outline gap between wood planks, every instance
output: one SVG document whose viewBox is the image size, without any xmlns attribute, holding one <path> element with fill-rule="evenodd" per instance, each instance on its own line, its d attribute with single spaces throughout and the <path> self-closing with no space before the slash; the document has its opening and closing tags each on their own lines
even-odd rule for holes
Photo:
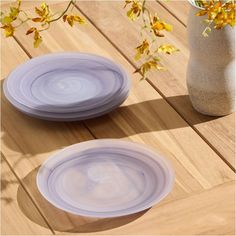
<svg viewBox="0 0 236 236">
<path fill-rule="evenodd" d="M 53 229 L 51 227 L 49 223 L 46 218 L 45 218 L 43 213 L 42 213 L 40 209 L 35 202 L 25 187 L 21 180 L 15 172 L 5 156 L 1 151 L 1 155 L 4 160 L 11 171 L 19 183 L 20 185 L 23 189 L 31 201 L 32 203 L 35 207 L 42 218 L 45 222 L 45 223 L 50 231 L 51 231 L 54 236 L 55 234 L 55 233 Z"/>
<path fill-rule="evenodd" d="M 179 21 L 186 29 L 187 25 L 180 19 L 179 19 L 177 15 L 176 15 L 163 4 L 162 2 L 158 1 L 159 2 L 155 2 L 158 4 L 171 14 L 177 21 Z"/>
<path fill-rule="evenodd" d="M 227 166 L 229 166 L 232 171 L 236 173 L 235 169 L 215 147 L 199 132 L 197 128 L 196 128 L 188 122 L 188 120 L 184 118 L 184 116 L 171 104 L 163 93 L 148 79 L 147 80 L 147 81 L 150 85 L 153 88 L 158 92 L 163 99 L 167 102 L 169 106 L 173 108 L 178 115 L 190 126 L 212 150 L 220 157 Z M 137 66 L 117 47 L 115 43 L 112 42 L 109 38 L 96 24 L 93 20 L 91 20 L 89 16 L 75 4 L 75 8 L 81 13 L 82 13 L 85 18 L 95 27 L 98 32 L 102 34 L 105 39 L 119 52 L 134 69 L 137 69 Z M 17 43 L 27 55 L 30 58 L 32 58 L 31 54 L 28 51 L 18 39 L 14 35 L 14 38 Z M 186 27 L 186 25 L 175 15 L 168 9 L 160 3 L 157 3 L 166 10 L 173 16 L 183 25 Z M 96 135 L 92 132 L 86 122 L 82 122 L 86 129 L 87 129 L 94 139 L 97 139 Z"/>
</svg>

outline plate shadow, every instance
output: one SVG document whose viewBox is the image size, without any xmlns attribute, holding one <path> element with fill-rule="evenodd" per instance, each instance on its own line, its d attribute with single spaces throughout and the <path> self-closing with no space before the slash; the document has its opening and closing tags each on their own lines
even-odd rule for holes
<svg viewBox="0 0 236 236">
<path fill-rule="evenodd" d="M 120 217 L 110 218 L 94 218 L 79 216 L 72 214 L 66 212 L 55 207 L 44 198 L 40 193 L 37 188 L 36 182 L 36 178 L 39 167 L 29 173 L 22 181 L 23 184 L 34 200 L 38 208 L 50 227 L 55 231 L 65 232 L 84 233 L 95 232 L 107 230 L 119 227 L 127 224 L 137 219 L 146 213 L 150 209 L 130 215 Z M 28 206 L 29 205 L 27 201 L 24 197 L 23 191 L 24 191 L 23 187 L 20 185 L 17 192 L 17 201 L 20 208 L 23 213 L 27 217 L 32 221 L 44 227 L 46 227 L 42 223 L 31 211 Z"/>
<path fill-rule="evenodd" d="M 173 108 L 162 98 L 145 101 L 128 105 L 124 105 L 118 108 L 106 115 L 85 121 L 63 122 L 46 121 L 30 117 L 22 113 L 13 107 L 7 100 L 2 91 L 1 96 L 1 103 L 2 117 L 1 121 L 3 134 L 2 139 L 3 143 L 10 149 L 21 153 L 23 158 L 29 158 L 38 154 L 50 152 L 82 141 L 90 140 L 95 138 L 123 138 L 138 134 L 150 132 L 176 129 L 188 126 L 186 122 L 173 112 Z M 182 114 L 189 123 L 193 125 L 217 119 L 217 117 L 204 116 L 194 110 L 189 99 L 189 95 L 181 95 L 179 96 L 167 97 L 168 102 L 178 108 L 178 112 Z M 17 145 L 13 140 L 22 140 L 22 148 Z M 3 81 L 0 82 L 2 87 Z M 44 142 L 47 138 L 48 142 Z M 29 137 L 33 135 L 32 139 Z"/>
</svg>

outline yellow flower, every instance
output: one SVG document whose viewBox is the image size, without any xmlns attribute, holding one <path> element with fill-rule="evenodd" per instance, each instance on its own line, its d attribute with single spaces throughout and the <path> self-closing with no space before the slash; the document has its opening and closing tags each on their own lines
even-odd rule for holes
<svg viewBox="0 0 236 236">
<path fill-rule="evenodd" d="M 153 69 L 161 70 L 165 70 L 165 68 L 158 64 L 157 60 L 152 60 L 148 61 L 141 65 L 134 73 L 138 73 L 137 72 L 141 73 L 142 77 L 142 79 L 146 79 L 146 77 L 147 73 Z"/>
<path fill-rule="evenodd" d="M 171 54 L 180 50 L 178 49 L 174 46 L 169 44 L 165 44 L 160 46 L 159 46 L 157 50 L 157 52 L 162 53 Z"/>
<path fill-rule="evenodd" d="M 17 0 L 17 6 L 16 7 L 12 6 L 10 8 L 10 12 L 8 17 L 12 19 L 12 21 L 16 20 L 18 16 L 20 11 L 21 1 L 22 0 Z"/>
<path fill-rule="evenodd" d="M 20 7 L 21 1 L 19 0 L 16 2 L 18 3 L 17 7 L 10 7 L 10 12 L 6 14 L 5 15 L 2 11 L 0 21 L 2 25 L 1 28 L 4 29 L 6 38 L 7 37 L 10 37 L 14 35 L 15 28 L 12 24 L 17 18 L 19 14 L 20 10 Z"/>
<path fill-rule="evenodd" d="M 12 17 L 8 16 L 4 16 L 1 18 L 1 22 L 4 26 L 5 25 L 11 24 L 14 20 Z"/>
<path fill-rule="evenodd" d="M 135 59 L 138 60 L 139 60 L 142 55 L 144 54 L 148 55 L 150 51 L 149 48 L 149 44 L 147 40 L 145 39 L 142 43 L 142 44 L 137 47 L 136 48 L 136 52 Z"/>
<path fill-rule="evenodd" d="M 127 11 L 127 16 L 132 20 L 134 20 L 140 16 L 142 10 L 142 6 L 140 2 L 141 1 L 135 0 L 131 0 L 133 1 L 127 0 L 125 1 L 125 5 L 124 7 L 128 6 L 127 5 L 132 3 L 130 10 Z"/>
<path fill-rule="evenodd" d="M 36 22 L 40 22 L 49 23 L 51 19 L 52 15 L 51 17 L 51 12 L 49 7 L 46 3 L 42 3 L 40 6 L 40 8 L 35 7 L 35 10 L 36 14 L 40 17 L 33 18 L 32 21 Z"/>
<path fill-rule="evenodd" d="M 34 47 L 37 48 L 38 48 L 42 41 L 42 38 L 39 33 L 38 30 L 35 30 L 34 37 Z"/>
<path fill-rule="evenodd" d="M 165 30 L 166 31 L 172 31 L 173 26 L 167 23 L 162 20 L 160 20 L 160 18 L 156 16 L 154 16 L 151 23 L 151 28 L 156 36 L 161 37 L 165 36 L 159 31 Z"/>
<path fill-rule="evenodd" d="M 17 20 L 16 19 L 18 16 L 20 11 L 19 7 L 10 7 L 10 10 L 9 17 L 13 19 L 13 20 Z"/>
<path fill-rule="evenodd" d="M 32 27 L 26 32 L 26 36 L 27 35 L 34 33 L 34 46 L 35 48 L 39 47 L 40 43 L 41 45 L 42 39 L 42 38 L 40 34 L 38 29 L 36 27 Z"/>
<path fill-rule="evenodd" d="M 4 25 L 1 27 L 0 28 L 4 29 L 5 33 L 6 38 L 7 37 L 10 37 L 14 35 L 15 28 L 10 24 L 6 24 L 8 25 Z"/>
<path fill-rule="evenodd" d="M 40 8 L 36 7 L 35 6 L 35 10 L 36 14 L 37 14 L 42 17 L 47 16 L 49 13 L 49 7 L 46 3 L 42 3 L 40 6 Z"/>
<path fill-rule="evenodd" d="M 83 24 L 85 23 L 84 19 L 77 15 L 64 15 L 63 18 L 64 23 L 66 20 L 70 26 L 73 27 L 74 23 L 74 22 L 78 22 L 79 24 Z"/>
<path fill-rule="evenodd" d="M 228 1 L 227 2 L 220 0 L 213 0 L 207 1 L 203 0 L 199 0 L 198 3 L 203 9 L 199 11 L 196 15 L 198 16 L 202 16 L 207 15 L 207 20 L 204 21 L 209 25 L 207 26 L 203 33 L 204 36 L 208 36 L 208 34 L 210 31 L 210 27 L 209 27 L 212 22 L 214 23 L 214 28 L 216 29 L 220 29 L 228 25 L 232 27 L 236 25 L 235 14 L 236 6 L 234 0 Z"/>
</svg>

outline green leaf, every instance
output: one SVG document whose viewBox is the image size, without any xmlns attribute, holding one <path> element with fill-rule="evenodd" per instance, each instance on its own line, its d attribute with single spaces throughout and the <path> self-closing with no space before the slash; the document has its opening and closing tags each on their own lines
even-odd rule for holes
<svg viewBox="0 0 236 236">
<path fill-rule="evenodd" d="M 211 28 L 210 27 L 206 27 L 202 34 L 204 37 L 208 37 L 210 32 L 211 32 Z"/>
<path fill-rule="evenodd" d="M 37 48 L 38 48 L 42 41 L 42 38 L 40 37 L 38 38 L 34 41 L 34 47 Z"/>
<path fill-rule="evenodd" d="M 18 8 L 14 7 L 10 7 L 10 17 L 14 17 L 13 18 L 17 16 L 19 12 Z"/>
<path fill-rule="evenodd" d="M 13 20 L 12 18 L 8 16 L 4 16 L 1 20 L 2 25 L 3 24 L 7 24 L 6 25 L 10 24 Z"/>
<path fill-rule="evenodd" d="M 127 13 L 128 18 L 133 21 L 136 19 L 136 15 L 134 13 L 132 9 L 130 9 Z"/>
<path fill-rule="evenodd" d="M 162 60 L 159 58 L 161 57 L 153 57 L 153 60 L 158 61 Z"/>
<path fill-rule="evenodd" d="M 138 52 L 135 56 L 134 58 L 135 60 L 139 60 L 141 57 L 141 53 Z"/>
</svg>

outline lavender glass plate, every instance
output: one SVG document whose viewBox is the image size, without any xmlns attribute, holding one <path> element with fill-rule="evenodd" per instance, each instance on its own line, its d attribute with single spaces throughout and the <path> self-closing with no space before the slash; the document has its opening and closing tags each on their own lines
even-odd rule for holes
<svg viewBox="0 0 236 236">
<path fill-rule="evenodd" d="M 106 104 L 112 104 L 113 100 L 118 100 L 130 90 L 130 82 L 124 70 L 118 65 L 108 59 L 96 55 L 79 53 L 55 53 L 37 57 L 18 67 L 10 74 L 4 84 L 4 90 L 5 94 L 9 94 L 14 101 L 30 109 L 44 112 L 57 113 L 73 113 L 96 109 Z"/>
<path fill-rule="evenodd" d="M 112 139 L 101 139 L 81 143 L 70 146 L 57 153 L 47 160 L 40 168 L 37 177 L 37 186 L 42 195 L 53 205 L 65 211 L 75 214 L 84 216 L 108 218 L 132 214 L 149 208 L 163 199 L 172 189 L 174 182 L 174 172 L 168 161 L 156 153 L 141 145 L 136 143 Z"/>
<path fill-rule="evenodd" d="M 22 104 L 15 100 L 14 99 L 9 93 L 6 87 L 5 88 L 6 84 L 4 84 L 4 91 L 5 95 L 8 100 L 15 108 L 24 113 L 27 115 L 37 118 L 46 120 L 57 121 L 74 121 L 85 120 L 101 116 L 115 109 L 125 101 L 125 100 L 128 96 L 128 91 L 126 94 L 122 94 L 119 98 L 115 98 L 114 101 L 113 101 L 95 109 L 87 110 L 89 111 L 76 112 L 72 112 L 56 113 L 44 111 L 40 111 L 36 109 L 32 109 Z"/>
</svg>

